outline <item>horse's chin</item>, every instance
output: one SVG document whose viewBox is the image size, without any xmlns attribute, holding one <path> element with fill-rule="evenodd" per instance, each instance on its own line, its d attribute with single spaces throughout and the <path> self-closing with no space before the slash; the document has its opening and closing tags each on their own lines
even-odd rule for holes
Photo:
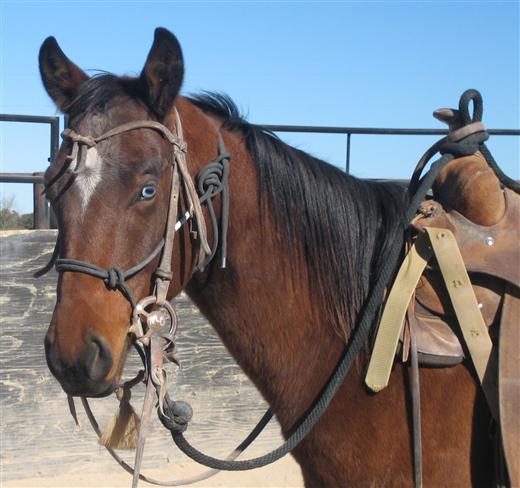
<svg viewBox="0 0 520 488">
<path fill-rule="evenodd" d="M 109 396 L 115 392 L 116 388 L 117 382 L 111 382 L 105 390 L 98 393 L 94 395 L 92 395 L 92 398 L 98 398 L 105 397 Z"/>
<path fill-rule="evenodd" d="M 74 397 L 97 398 L 105 397 L 111 395 L 115 390 L 118 383 L 113 380 L 112 381 L 92 383 L 88 382 L 87 384 L 77 385 L 60 382 L 62 388 L 66 394 Z"/>
</svg>

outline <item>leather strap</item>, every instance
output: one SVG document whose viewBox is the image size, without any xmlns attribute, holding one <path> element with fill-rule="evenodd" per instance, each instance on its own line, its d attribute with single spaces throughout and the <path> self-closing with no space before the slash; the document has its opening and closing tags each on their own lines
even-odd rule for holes
<svg viewBox="0 0 520 488">
<path fill-rule="evenodd" d="M 167 294 L 172 277 L 172 256 L 175 233 L 175 225 L 176 217 L 178 212 L 180 183 L 179 178 L 178 166 L 175 161 L 172 168 L 172 176 L 171 191 L 167 219 L 165 234 L 165 242 L 160 262 L 156 272 L 155 295 L 157 299 L 157 305 L 163 305 L 167 300 Z"/>
<path fill-rule="evenodd" d="M 426 229 L 453 307 L 468 350 L 476 372 L 481 383 L 493 417 L 498 419 L 497 390 L 497 367 L 496 354 L 492 354 L 493 346 L 487 327 L 481 314 L 475 294 L 456 241 L 450 230 L 430 227 Z"/>
<path fill-rule="evenodd" d="M 388 383 L 407 307 L 420 277 L 433 252 L 436 257 L 466 344 L 493 416 L 498 419 L 497 390 L 497 361 L 489 334 L 481 313 L 457 243 L 450 230 L 428 227 L 425 233 L 419 235 L 400 268 L 384 309 L 365 381 L 368 387 L 376 392 L 386 387 Z"/>
<path fill-rule="evenodd" d="M 410 333 L 410 349 L 411 371 L 412 414 L 413 420 L 413 446 L 414 456 L 413 460 L 414 466 L 414 488 L 422 488 L 423 484 L 422 461 L 422 438 L 421 415 L 421 401 L 420 390 L 419 367 L 418 354 L 416 338 L 416 327 L 411 323 L 409 327 Z"/>
<path fill-rule="evenodd" d="M 188 170 L 186 160 L 186 146 L 183 150 L 177 151 L 175 156 L 183 181 L 190 209 L 193 209 L 197 226 L 198 238 L 200 243 L 196 265 L 197 269 L 202 269 L 205 263 L 207 255 L 211 255 L 211 250 L 207 240 L 207 231 L 206 224 L 202 210 L 201 204 L 191 176 Z M 176 128 L 178 137 L 183 140 L 183 130 L 178 112 L 175 108 Z"/>
<path fill-rule="evenodd" d="M 136 488 L 138 484 L 145 443 L 152 417 L 152 413 L 156 399 L 156 393 L 157 375 L 162 374 L 163 368 L 163 349 L 165 340 L 157 334 L 152 334 L 150 338 L 149 371 L 146 383 L 146 389 L 141 418 L 141 423 L 138 435 L 137 447 L 135 454 L 134 471 L 133 475 L 132 488 Z"/>
<path fill-rule="evenodd" d="M 432 250 L 428 245 L 428 235 L 420 234 L 403 261 L 387 299 L 381 319 L 368 369 L 365 381 L 368 387 L 376 393 L 386 387 L 388 383 L 400 335 L 408 305 L 426 265 L 432 254 Z"/>
<path fill-rule="evenodd" d="M 520 408 L 520 293 L 518 288 L 507 284 L 503 304 L 500 325 L 499 352 L 499 368 L 498 377 L 500 421 L 500 427 L 503 443 L 503 448 L 509 475 L 510 487 L 520 487 L 520 422 L 519 418 Z"/>
<path fill-rule="evenodd" d="M 186 145 L 182 138 L 182 135 L 176 134 L 178 135 L 173 134 L 166 126 L 158 122 L 150 120 L 142 120 L 138 121 L 134 121 L 122 124 L 110 130 L 99 136 L 91 139 L 96 143 L 120 134 L 137 129 L 147 128 L 155 130 L 163 134 L 170 143 L 183 151 L 186 149 Z"/>
</svg>

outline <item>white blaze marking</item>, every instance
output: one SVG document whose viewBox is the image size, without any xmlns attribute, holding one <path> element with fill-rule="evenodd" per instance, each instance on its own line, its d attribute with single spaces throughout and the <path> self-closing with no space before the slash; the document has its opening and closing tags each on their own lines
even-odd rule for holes
<svg viewBox="0 0 520 488">
<path fill-rule="evenodd" d="M 76 180 L 81 196 L 81 211 L 84 213 L 93 194 L 97 185 L 98 185 L 101 180 L 101 169 L 103 162 L 95 146 L 87 150 L 85 162 L 85 166 L 77 176 Z M 76 167 L 78 162 L 76 161 Z"/>
</svg>

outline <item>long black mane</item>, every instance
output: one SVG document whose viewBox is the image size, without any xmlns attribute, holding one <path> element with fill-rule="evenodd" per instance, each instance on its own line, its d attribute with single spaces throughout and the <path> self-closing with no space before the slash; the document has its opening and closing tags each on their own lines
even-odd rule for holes
<svg viewBox="0 0 520 488">
<path fill-rule="evenodd" d="M 307 264 L 308 278 L 312 293 L 320 298 L 330 323 L 346 339 L 356 323 L 356 318 L 368 294 L 372 283 L 384 263 L 390 245 L 396 240 L 403 240 L 402 216 L 405 205 L 403 189 L 394 184 L 365 181 L 346 174 L 337 168 L 283 142 L 273 133 L 260 126 L 249 123 L 241 116 L 237 107 L 228 96 L 212 93 L 205 93 L 188 98 L 191 102 L 204 111 L 223 119 L 227 128 L 241 132 L 257 168 L 260 187 L 261 204 L 265 205 L 284 238 L 283 243 L 287 256 L 297 257 L 301 252 Z"/>
</svg>

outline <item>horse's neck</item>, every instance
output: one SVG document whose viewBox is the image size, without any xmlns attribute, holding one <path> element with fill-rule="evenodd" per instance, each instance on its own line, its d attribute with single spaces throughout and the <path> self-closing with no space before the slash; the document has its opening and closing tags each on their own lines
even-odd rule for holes
<svg viewBox="0 0 520 488">
<path fill-rule="evenodd" d="M 279 252 L 267 238 L 263 241 L 254 225 L 248 226 L 236 220 L 237 210 L 232 212 L 229 241 L 228 267 L 224 270 L 214 268 L 207 279 L 200 286 L 194 278 L 187 289 L 189 295 L 209 320 L 236 361 L 256 385 L 287 428 L 307 409 L 322 387 L 336 363 L 342 348 L 341 341 L 319 317 L 319 310 L 313 310 L 307 287 L 302 281 L 293 280 L 288 269 L 274 259 Z M 242 210 L 244 206 L 234 200 L 233 204 Z"/>
<path fill-rule="evenodd" d="M 273 228 L 269 228 L 269 217 L 260 215 L 257 175 L 253 162 L 240 137 L 226 132 L 223 136 L 227 147 L 232 156 L 229 184 L 231 198 L 228 240 L 228 263 L 226 269 L 219 269 L 217 261 L 204 273 L 193 278 L 187 288 L 188 294 L 212 324 L 235 359 L 256 385 L 275 411 L 286 429 L 307 409 L 329 376 L 342 350 L 342 343 L 322 317 L 319 307 L 314 307 L 305 276 L 294 276 L 293 261 L 284 256 Z M 188 143 L 194 150 L 197 143 L 188 139 Z M 199 120 L 197 131 L 204 132 Z M 187 131 L 187 137 L 194 136 Z M 303 262 L 300 269 L 306 268 Z"/>
</svg>

